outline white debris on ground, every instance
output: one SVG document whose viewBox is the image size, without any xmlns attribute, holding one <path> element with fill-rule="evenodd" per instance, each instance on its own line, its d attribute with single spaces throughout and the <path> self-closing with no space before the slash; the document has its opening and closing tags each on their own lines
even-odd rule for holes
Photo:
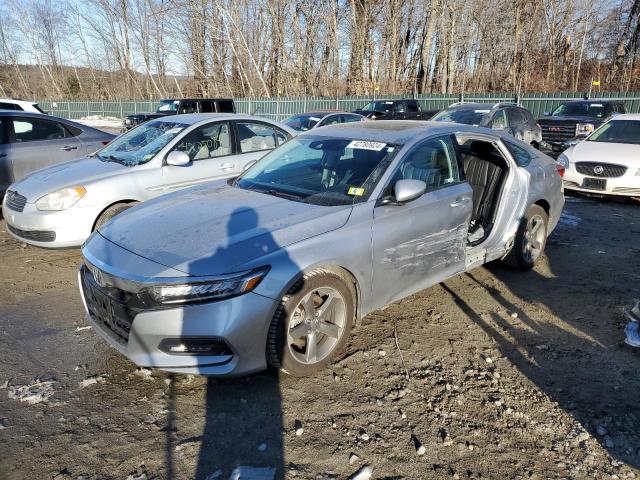
<svg viewBox="0 0 640 480">
<path fill-rule="evenodd" d="M 105 381 L 104 377 L 99 375 L 95 375 L 97 376 L 91 376 L 79 382 L 80 389 L 81 388 L 85 388 Z"/>
<path fill-rule="evenodd" d="M 365 465 L 352 475 L 349 478 L 349 480 L 369 480 L 371 479 L 373 474 L 373 470 L 370 466 L 366 465 Z"/>
<path fill-rule="evenodd" d="M 79 119 L 73 120 L 78 123 L 94 128 L 107 128 L 118 129 L 122 127 L 122 120 L 116 117 L 96 115 L 91 115 Z"/>
<path fill-rule="evenodd" d="M 276 473 L 276 469 L 269 467 L 260 467 L 240 466 L 233 470 L 228 480 L 274 480 Z"/>
<path fill-rule="evenodd" d="M 152 370 L 151 369 L 143 368 L 139 368 L 135 370 L 134 374 L 140 377 L 144 380 L 153 380 L 152 374 Z"/>
<path fill-rule="evenodd" d="M 35 404 L 48 401 L 48 400 L 54 393 L 53 385 L 55 381 L 40 381 L 37 379 L 30 384 L 21 386 L 10 386 L 8 392 L 8 397 L 11 399 L 16 400 L 30 404 Z"/>
<path fill-rule="evenodd" d="M 78 332 L 88 330 L 92 328 L 91 326 L 83 326 L 81 327 L 76 327 L 75 331 Z"/>
</svg>

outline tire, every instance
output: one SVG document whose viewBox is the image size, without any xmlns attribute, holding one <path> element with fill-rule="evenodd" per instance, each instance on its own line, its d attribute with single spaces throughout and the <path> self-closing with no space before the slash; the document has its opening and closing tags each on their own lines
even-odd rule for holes
<svg viewBox="0 0 640 480">
<path fill-rule="evenodd" d="M 298 280 L 282 299 L 270 325 L 267 343 L 267 361 L 274 367 L 293 376 L 309 376 L 323 369 L 344 349 L 348 340 L 355 316 L 355 289 L 352 283 L 344 276 L 329 270 L 319 269 L 306 274 L 302 279 Z M 307 316 L 306 307 L 313 310 L 313 315 Z"/>
<path fill-rule="evenodd" d="M 94 227 L 93 231 L 97 230 L 105 224 L 115 216 L 132 207 L 135 203 L 118 203 L 109 207 L 102 212 L 96 221 Z"/>
<path fill-rule="evenodd" d="M 510 266 L 524 271 L 532 269 L 543 254 L 546 244 L 547 236 L 548 216 L 544 209 L 537 205 L 532 205 L 526 212 L 520 223 L 515 239 L 513 247 L 507 256 L 503 259 L 503 263 Z"/>
</svg>

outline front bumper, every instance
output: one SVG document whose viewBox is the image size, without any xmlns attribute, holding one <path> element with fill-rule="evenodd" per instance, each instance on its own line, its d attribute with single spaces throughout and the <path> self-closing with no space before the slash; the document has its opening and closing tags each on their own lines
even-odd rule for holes
<svg viewBox="0 0 640 480">
<path fill-rule="evenodd" d="M 83 282 L 83 268 L 77 276 L 88 322 L 97 333 L 122 354 L 141 367 L 151 367 L 171 372 L 217 376 L 234 376 L 252 373 L 266 368 L 266 342 L 269 326 L 278 304 L 275 300 L 251 292 L 240 296 L 214 302 L 185 305 L 172 308 L 140 311 L 133 316 L 127 338 L 125 338 L 93 311 L 88 302 L 92 301 L 85 290 L 92 288 Z M 166 339 L 188 338 L 214 339 L 225 343 L 231 354 L 216 355 L 170 354 L 160 349 L 161 342 Z"/>
<path fill-rule="evenodd" d="M 628 168 L 624 175 L 617 177 L 598 177 L 585 175 L 578 172 L 574 164 L 570 163 L 569 168 L 565 170 L 563 181 L 564 189 L 597 195 L 606 195 L 626 197 L 640 197 L 640 176 L 636 174 L 636 168 Z M 596 188 L 585 185 L 585 179 L 595 179 L 604 180 L 606 185 L 605 188 Z"/>
<path fill-rule="evenodd" d="M 66 210 L 60 211 L 38 211 L 34 203 L 26 203 L 22 212 L 15 211 L 3 205 L 2 210 L 3 216 L 7 223 L 7 231 L 15 238 L 25 243 L 45 248 L 54 248 L 77 247 L 81 245 L 90 234 L 94 223 L 100 212 L 100 207 L 80 207 L 76 205 Z"/>
</svg>

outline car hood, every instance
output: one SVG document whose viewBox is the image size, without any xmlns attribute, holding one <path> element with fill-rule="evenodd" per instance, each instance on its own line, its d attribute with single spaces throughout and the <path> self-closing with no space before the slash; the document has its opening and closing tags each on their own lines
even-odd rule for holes
<svg viewBox="0 0 640 480">
<path fill-rule="evenodd" d="M 589 141 L 582 141 L 574 146 L 566 153 L 572 162 L 586 162 L 609 163 L 634 167 L 640 167 L 640 145 L 634 144 L 613 143 Z"/>
<path fill-rule="evenodd" d="M 34 202 L 43 195 L 68 186 L 85 185 L 95 180 L 118 174 L 130 168 L 114 162 L 104 162 L 97 159 L 87 157 L 46 168 L 35 172 L 22 179 L 11 186 L 12 189 L 27 197 L 29 202 Z"/>
<path fill-rule="evenodd" d="M 126 212 L 99 230 L 100 235 L 127 250 L 147 259 L 194 276 L 217 275 L 239 271 L 245 263 L 297 242 L 334 230 L 344 225 L 350 216 L 351 206 L 326 207 L 307 204 L 228 186 L 224 184 L 216 186 L 209 184 L 178 192 L 147 202 Z"/>
</svg>

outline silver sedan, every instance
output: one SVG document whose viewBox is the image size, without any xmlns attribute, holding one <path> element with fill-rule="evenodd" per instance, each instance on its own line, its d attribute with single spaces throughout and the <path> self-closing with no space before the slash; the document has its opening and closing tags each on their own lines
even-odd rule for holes
<svg viewBox="0 0 640 480">
<path fill-rule="evenodd" d="M 3 207 L 3 213 L 9 233 L 20 240 L 37 246 L 50 248 L 80 246 L 91 233 L 116 215 L 135 204 L 182 188 L 217 179 L 238 176 L 244 168 L 262 157 L 266 152 L 287 141 L 296 132 L 283 124 L 262 118 L 231 114 L 194 114 L 172 116 L 147 122 L 124 134 L 96 153 L 85 158 L 39 171 L 10 186 Z"/>
<path fill-rule="evenodd" d="M 561 179 L 554 160 L 508 135 L 476 127 L 435 122 L 380 121 L 329 127 L 302 134 L 270 153 L 233 181 L 203 185 L 159 198 L 132 209 L 95 232 L 83 246 L 84 263 L 79 272 L 79 282 L 90 325 L 114 347 L 137 364 L 177 372 L 216 375 L 239 375 L 264 369 L 268 363 L 294 375 L 308 375 L 327 365 L 343 348 L 356 321 L 368 313 L 467 270 L 499 258 L 519 269 L 531 269 L 542 255 L 547 237 L 557 224 L 564 202 Z"/>
</svg>

